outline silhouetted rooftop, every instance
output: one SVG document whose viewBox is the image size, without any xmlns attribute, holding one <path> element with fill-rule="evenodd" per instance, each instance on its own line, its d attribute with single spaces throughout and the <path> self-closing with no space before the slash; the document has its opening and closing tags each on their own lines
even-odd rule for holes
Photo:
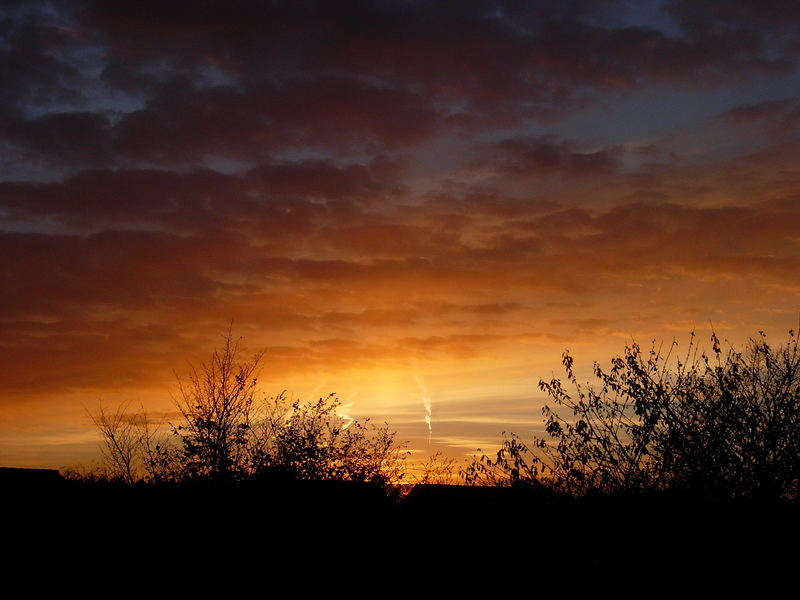
<svg viewBox="0 0 800 600">
<path fill-rule="evenodd" d="M 0 467 L 0 486 L 7 488 L 11 486 L 16 486 L 23 485 L 27 487 L 34 486 L 57 485 L 64 481 L 58 470 L 52 469 L 25 468 L 5 467 Z"/>
</svg>

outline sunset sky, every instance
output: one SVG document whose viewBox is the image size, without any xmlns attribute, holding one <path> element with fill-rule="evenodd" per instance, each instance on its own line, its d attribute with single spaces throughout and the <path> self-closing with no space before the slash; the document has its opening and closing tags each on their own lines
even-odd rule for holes
<svg viewBox="0 0 800 600">
<path fill-rule="evenodd" d="M 99 451 L 87 411 L 128 402 L 169 417 L 176 379 L 219 347 L 230 324 L 246 352 L 265 351 L 262 390 L 308 400 L 336 392 L 344 414 L 388 422 L 418 458 L 440 450 L 457 458 L 497 447 L 502 431 L 541 432 L 539 378 L 560 374 L 560 353 L 569 348 L 580 371 L 608 361 L 632 340 L 686 343 L 693 328 L 704 345 L 711 327 L 737 346 L 761 329 L 778 344 L 800 315 L 800 3 L 793 0 L 578 1 L 328 2 L 10 1 L 0 9 L 0 466 L 56 467 L 89 462 Z"/>
</svg>

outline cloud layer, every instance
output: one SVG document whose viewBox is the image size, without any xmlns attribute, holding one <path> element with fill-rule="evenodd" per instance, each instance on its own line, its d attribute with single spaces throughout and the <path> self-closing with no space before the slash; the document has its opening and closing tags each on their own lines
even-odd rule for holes
<svg viewBox="0 0 800 600">
<path fill-rule="evenodd" d="M 327 382 L 343 395 L 361 389 L 351 412 L 390 416 L 422 448 L 428 433 L 414 376 L 423 377 L 432 399 L 432 442 L 462 448 L 465 439 L 489 440 L 510 403 L 536 398 L 535 380 L 552 371 L 564 346 L 585 348 L 587 362 L 620 350 L 627 339 L 679 335 L 710 322 L 737 340 L 759 329 L 781 330 L 795 325 L 800 289 L 800 142 L 797 62 L 800 54 L 797 8 L 791 2 L 708 2 L 387 2 L 309 3 L 17 2 L 0 10 L 0 154 L 0 238 L 2 411 L 12 428 L 30 426 L 31 410 L 75 417 L 81 401 L 162 393 L 166 405 L 173 370 L 208 353 L 232 319 L 249 346 L 267 350 L 266 384 L 304 394 Z M 437 431 L 437 406 L 449 424 Z"/>
</svg>

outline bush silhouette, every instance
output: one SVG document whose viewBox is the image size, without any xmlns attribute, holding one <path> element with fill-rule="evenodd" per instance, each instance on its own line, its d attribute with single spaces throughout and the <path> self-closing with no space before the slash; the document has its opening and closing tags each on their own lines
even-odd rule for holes
<svg viewBox="0 0 800 600">
<path fill-rule="evenodd" d="M 333 393 L 309 405 L 289 400 L 284 393 L 270 398 L 259 394 L 257 376 L 263 357 L 261 353 L 243 361 L 230 329 L 221 349 L 213 352 L 210 362 L 191 369 L 187 379 L 178 378 L 178 394 L 173 398 L 181 421 L 169 424 L 169 433 L 164 432 L 163 424 L 153 424 L 143 409 L 133 414 L 124 406 L 112 412 L 102 407 L 90 417 L 101 434 L 105 467 L 109 478 L 125 482 L 180 483 L 204 481 L 224 486 L 274 475 L 296 479 L 354 481 L 374 483 L 386 486 L 400 477 L 406 454 L 398 446 L 388 426 L 376 427 L 369 420 L 343 419 L 336 413 L 340 403 Z"/>
<path fill-rule="evenodd" d="M 790 330 L 788 343 L 773 349 L 762 334 L 749 341 L 744 351 L 723 350 L 715 333 L 711 335 L 712 353 L 700 352 L 692 335 L 688 350 L 681 360 L 675 356 L 675 342 L 665 354 L 655 345 L 646 353 L 635 343 L 626 347 L 623 356 L 614 358 L 608 371 L 594 364 L 595 386 L 579 383 L 573 369 L 573 357 L 566 351 L 562 357 L 567 386 L 558 378 L 538 383 L 554 404 L 543 407 L 547 437 L 534 437 L 531 444 L 514 434 L 505 439 L 495 458 L 483 457 L 466 468 L 467 483 L 543 484 L 578 497 L 589 493 L 679 491 L 707 498 L 797 498 L 800 472 L 800 350 L 796 333 Z"/>
</svg>

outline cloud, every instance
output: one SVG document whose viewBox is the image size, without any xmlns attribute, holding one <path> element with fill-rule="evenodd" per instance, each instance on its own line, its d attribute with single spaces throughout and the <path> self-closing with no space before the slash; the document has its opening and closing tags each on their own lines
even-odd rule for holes
<svg viewBox="0 0 800 600">
<path fill-rule="evenodd" d="M 519 137 L 509 138 L 485 147 L 481 152 L 484 156 L 476 163 L 485 167 L 496 169 L 505 176 L 525 177 L 556 174 L 566 177 L 580 177 L 615 173 L 618 169 L 618 162 L 616 157 L 620 152 L 619 148 L 595 151 L 580 151 L 568 142 L 558 140 L 551 136 L 539 137 Z"/>
<path fill-rule="evenodd" d="M 83 80 L 79 68 L 71 62 L 62 50 L 75 48 L 81 41 L 74 31 L 64 26 L 64 22 L 56 15 L 48 14 L 44 5 L 20 2 L 12 2 L 5 5 L 0 15 L 0 76 L 4 83 L 0 92 L 0 118 L 18 118 L 33 108 L 45 108 L 53 104 L 73 102 L 81 96 L 79 89 Z"/>
<path fill-rule="evenodd" d="M 682 28 L 690 34 L 698 37 L 711 34 L 724 35 L 730 31 L 743 30 L 749 32 L 763 32 L 767 29 L 772 36 L 780 37 L 788 36 L 800 29 L 800 9 L 797 4 L 788 0 L 767 0 L 763 2 L 752 0 L 738 0 L 729 2 L 724 0 L 673 0 L 666 3 L 666 8 L 679 22 Z"/>
<path fill-rule="evenodd" d="M 0 137 L 21 150 L 22 159 L 43 161 L 51 165 L 61 166 L 65 162 L 67 166 L 102 166 L 111 160 L 111 147 L 108 137 L 109 122 L 103 115 L 88 112 L 74 113 L 48 114 L 38 118 L 29 120 L 17 119 L 7 119 L 0 127 Z"/>
<path fill-rule="evenodd" d="M 298 147 L 353 152 L 392 150 L 422 144 L 445 132 L 476 133 L 499 125 L 512 126 L 532 119 L 547 123 L 596 103 L 604 95 L 660 82 L 706 88 L 756 73 L 785 73 L 793 69 L 795 51 L 785 44 L 768 45 L 774 35 L 786 37 L 793 7 L 777 4 L 772 13 L 789 19 L 759 17 L 749 2 L 711 4 L 699 12 L 692 3 L 674 3 L 670 10 L 681 26 L 675 31 L 664 22 L 633 26 L 618 18 L 620 6 L 598 10 L 572 3 L 568 12 L 552 3 L 527 5 L 477 1 L 459 4 L 457 12 L 440 4 L 380 2 L 306 6 L 291 2 L 254 5 L 238 2 L 200 7 L 173 3 L 82 3 L 73 10 L 57 3 L 54 15 L 15 16 L 4 22 L 5 65 L 36 63 L 24 73 L 8 72 L 1 113 L 16 120 L 3 135 L 44 160 L 57 156 L 95 166 L 101 158 L 126 164 L 185 164 L 215 156 L 247 163 Z M 47 95 L 50 116 L 21 114 Z M 604 164 L 606 156 L 579 152 L 572 161 Z M 547 164 L 547 140 L 539 139 L 539 160 Z M 82 122 L 88 135 L 79 140 L 74 132 Z M 714 28 L 700 16 L 719 14 Z M 58 144 L 74 146 L 77 152 L 61 152 Z"/>
<path fill-rule="evenodd" d="M 8 220 L 25 222 L 35 228 L 46 222 L 84 232 L 108 228 L 164 230 L 192 234 L 227 228 L 268 241 L 310 231 L 312 221 L 335 217 L 348 210 L 349 203 L 372 203 L 402 193 L 402 188 L 396 179 L 400 168 L 396 164 L 379 159 L 367 164 L 352 164 L 339 167 L 325 161 L 265 163 L 231 176 L 208 169 L 200 169 L 184 173 L 159 169 L 97 170 L 85 171 L 63 181 L 47 183 L 21 182 L 0 182 L 0 210 Z"/>
<path fill-rule="evenodd" d="M 371 85 L 357 80 L 321 76 L 311 80 L 284 80 L 278 85 L 259 83 L 242 87 L 220 86 L 199 90 L 190 85 L 169 82 L 160 87 L 145 107 L 124 116 L 114 129 L 115 145 L 123 158 L 135 161 L 157 161 L 179 164 L 209 156 L 217 156 L 243 161 L 264 160 L 272 154 L 292 148 L 375 149 L 391 149 L 419 142 L 436 132 L 441 117 L 423 96 L 403 89 Z"/>
<path fill-rule="evenodd" d="M 731 108 L 720 115 L 720 119 L 727 124 L 738 126 L 756 125 L 768 136 L 772 139 L 789 139 L 796 138 L 796 133 L 800 124 L 800 97 L 790 97 L 777 100 L 770 100 Z"/>
<path fill-rule="evenodd" d="M 799 286 L 797 101 L 789 87 L 797 76 L 796 9 L 792 3 L 692 2 L 467 2 L 228 3 L 145 2 L 6 3 L 0 11 L 0 117 L 0 254 L 3 394 L 20 402 L 167 388 L 174 369 L 212 349 L 231 320 L 254 346 L 268 349 L 265 380 L 303 387 L 305 381 L 365 379 L 362 410 L 413 400 L 398 392 L 391 373 L 420 373 L 444 410 L 449 384 L 476 402 L 556 361 L 564 348 L 604 348 L 643 332 L 647 337 L 711 318 L 732 330 L 763 317 L 773 323 L 796 309 Z M 465 416 L 462 423 L 483 419 L 493 407 Z"/>
</svg>

